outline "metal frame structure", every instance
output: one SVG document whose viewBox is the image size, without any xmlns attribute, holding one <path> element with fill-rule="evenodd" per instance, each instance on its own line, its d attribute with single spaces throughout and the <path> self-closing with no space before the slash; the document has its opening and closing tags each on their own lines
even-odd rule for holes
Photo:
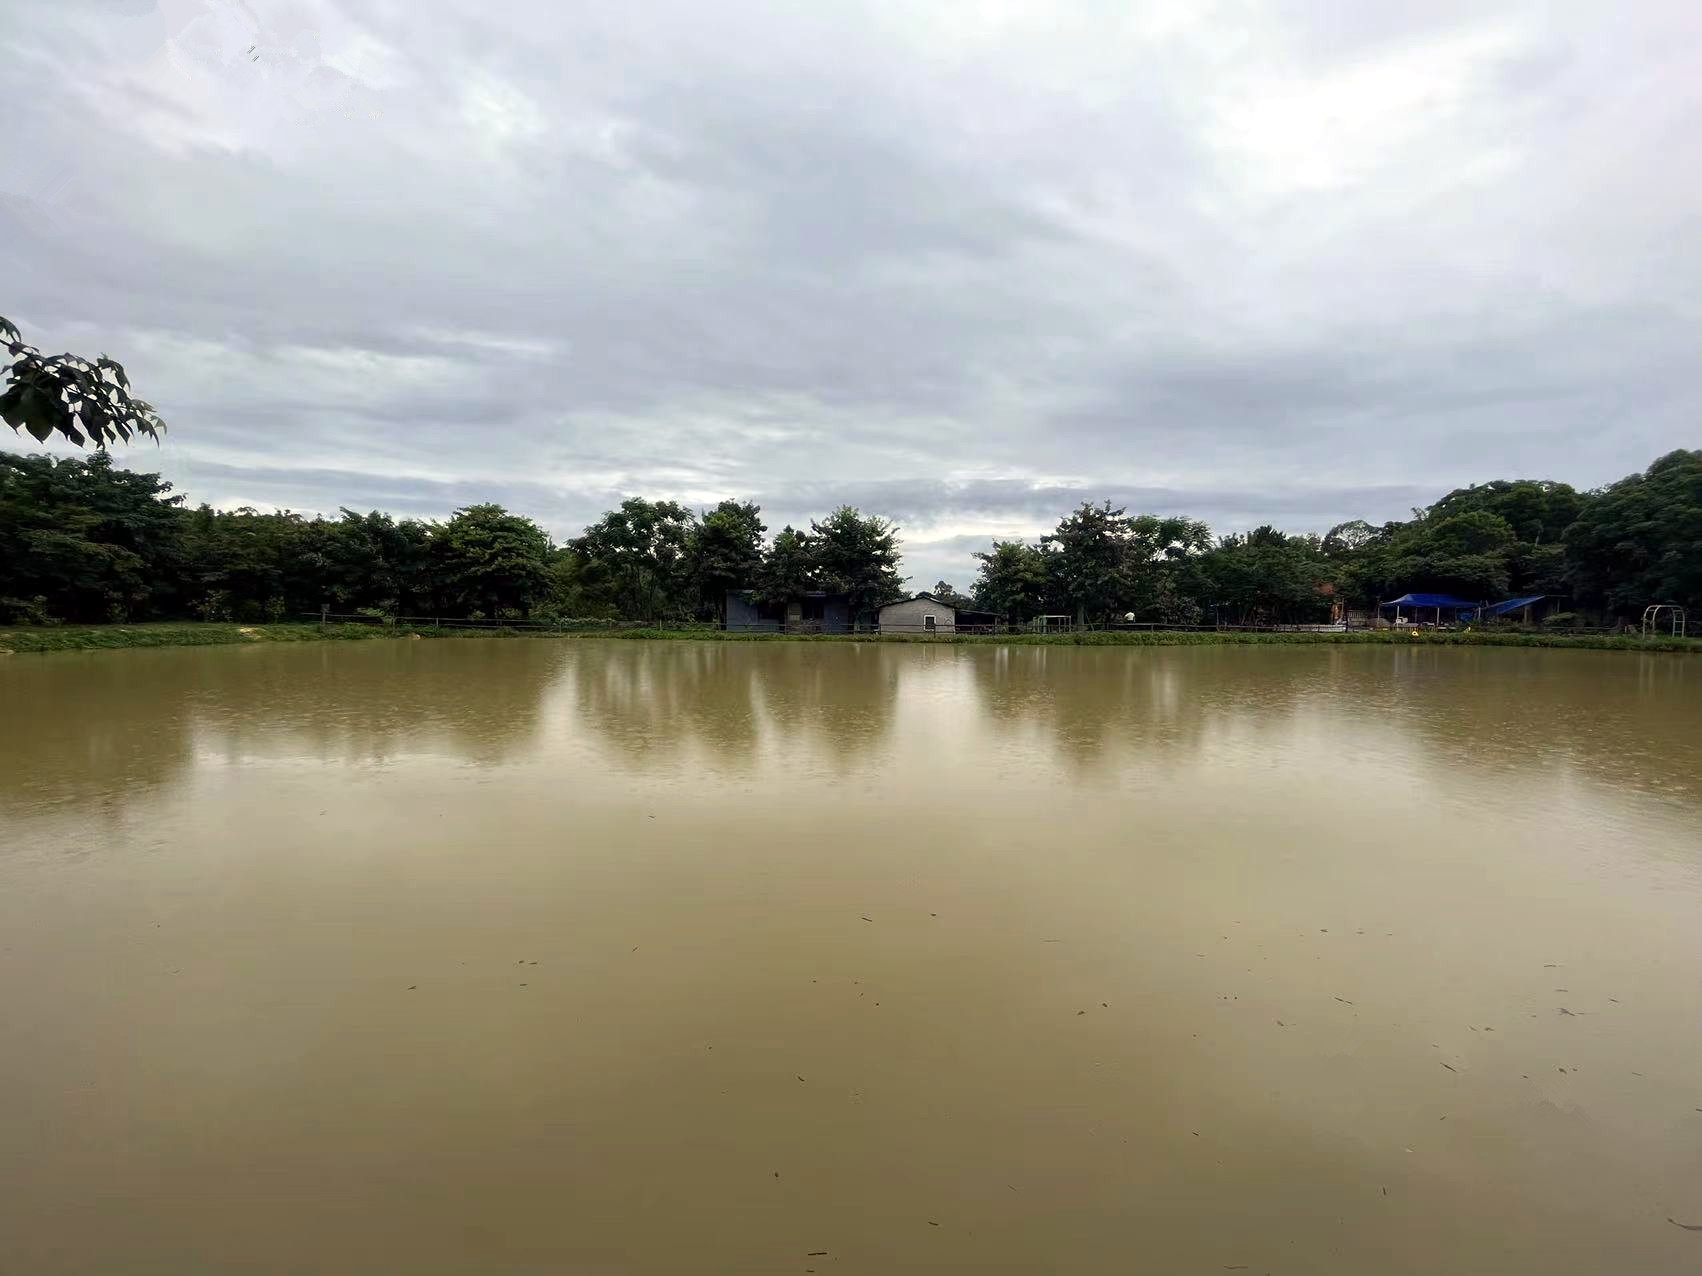
<svg viewBox="0 0 1702 1276">
<path fill-rule="evenodd" d="M 1674 637 L 1685 637 L 1687 633 L 1687 615 L 1685 607 L 1668 602 L 1667 604 L 1652 604 L 1645 608 L 1642 619 L 1641 632 L 1644 638 L 1658 636 L 1658 627 L 1662 620 L 1663 613 L 1669 613 L 1670 634 Z"/>
</svg>

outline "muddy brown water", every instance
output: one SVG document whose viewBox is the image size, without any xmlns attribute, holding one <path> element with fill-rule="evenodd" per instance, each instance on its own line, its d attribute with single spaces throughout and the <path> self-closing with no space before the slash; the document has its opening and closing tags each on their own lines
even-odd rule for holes
<svg viewBox="0 0 1702 1276">
<path fill-rule="evenodd" d="M 1701 1255 L 1702 1195 L 1702 660 L 1620 653 L 1303 647 L 1151 650 L 515 640 L 371 643 L 15 656 L 0 663 L 0 1268 L 19 1273 L 1042 1273 L 1694 1273 Z"/>
</svg>

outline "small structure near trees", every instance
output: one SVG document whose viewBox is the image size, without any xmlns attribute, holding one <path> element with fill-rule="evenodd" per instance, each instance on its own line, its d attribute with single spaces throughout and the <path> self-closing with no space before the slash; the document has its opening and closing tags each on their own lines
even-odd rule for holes
<svg viewBox="0 0 1702 1276">
<path fill-rule="evenodd" d="M 1646 638 L 1659 636 L 1661 628 L 1666 627 L 1672 637 L 1685 637 L 1687 628 L 1687 608 L 1677 604 L 1667 603 L 1663 604 L 1652 604 L 1645 608 L 1641 626 L 1642 636 Z"/>
<path fill-rule="evenodd" d="M 1474 613 L 1479 609 L 1479 604 L 1444 594 L 1422 593 L 1407 593 L 1395 599 L 1383 602 L 1379 605 L 1380 611 L 1394 610 L 1393 623 L 1398 626 L 1404 623 L 1419 623 L 1423 621 L 1425 612 L 1432 612 L 1435 626 L 1442 627 L 1444 614 L 1456 623 L 1462 613 Z M 1403 612 L 1412 612 L 1410 619 L 1403 616 Z"/>
<path fill-rule="evenodd" d="M 929 593 L 920 593 L 909 598 L 895 600 L 881 605 L 876 613 L 881 633 L 956 633 L 958 610 L 951 604 Z"/>
<path fill-rule="evenodd" d="M 1532 595 L 1508 599 L 1492 604 L 1487 604 L 1474 613 L 1467 614 L 1464 618 L 1470 620 L 1514 620 L 1527 625 L 1545 618 L 1556 611 L 1557 604 L 1564 600 L 1559 595 Z"/>
<path fill-rule="evenodd" d="M 727 590 L 725 596 L 725 626 L 731 632 L 849 633 L 853 631 L 855 618 L 847 594 L 824 591 L 806 591 L 781 599 L 766 598 L 752 590 Z"/>
</svg>

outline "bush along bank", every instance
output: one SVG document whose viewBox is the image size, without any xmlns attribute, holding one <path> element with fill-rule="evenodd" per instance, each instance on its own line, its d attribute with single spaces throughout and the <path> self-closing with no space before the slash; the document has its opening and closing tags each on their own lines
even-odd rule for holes
<svg viewBox="0 0 1702 1276">
<path fill-rule="evenodd" d="M 1383 630 L 1364 632 L 1142 631 L 1094 631 L 1046 634 L 809 634 L 730 632 L 707 629 L 637 628 L 592 635 L 621 640 L 676 640 L 762 642 L 853 642 L 1091 646 L 1294 645 L 1497 646 L 1702 653 L 1702 639 L 1669 637 L 1645 639 L 1622 635 L 1558 635 L 1480 631 Z"/>
<path fill-rule="evenodd" d="M 511 637 L 669 641 L 851 643 L 1130 647 L 1297 645 L 1487 646 L 1684 653 L 1702 653 L 1702 639 L 1613 635 L 1563 635 L 1486 631 L 1257 632 L 1241 631 L 1093 631 L 1057 634 L 803 634 L 723 631 L 707 627 L 566 630 L 345 624 L 273 624 L 246 626 L 218 623 L 187 622 L 132 625 L 49 626 L 0 629 L 0 655 L 46 652 L 317 641 L 357 641 L 423 638 L 496 638 Z"/>
<path fill-rule="evenodd" d="M 277 624 L 242 626 L 231 624 L 194 622 L 176 623 L 164 622 L 134 625 L 65 625 L 0 629 L 0 655 L 50 652 L 321 641 L 355 641 L 391 638 L 480 637 L 505 637 L 506 631 L 351 625 Z"/>
</svg>

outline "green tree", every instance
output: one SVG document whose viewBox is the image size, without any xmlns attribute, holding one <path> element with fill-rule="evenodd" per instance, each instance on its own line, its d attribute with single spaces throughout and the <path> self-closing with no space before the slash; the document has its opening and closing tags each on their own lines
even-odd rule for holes
<svg viewBox="0 0 1702 1276">
<path fill-rule="evenodd" d="M 1322 551 L 1328 557 L 1345 557 L 1363 550 L 1370 545 L 1385 537 L 1385 532 L 1362 519 L 1356 519 L 1337 524 L 1328 531 L 1322 541 Z"/>
<path fill-rule="evenodd" d="M 457 510 L 433 537 L 432 543 L 444 594 L 457 610 L 480 612 L 489 617 L 522 617 L 544 597 L 549 584 L 549 566 L 552 548 L 545 532 L 530 519 L 512 514 L 499 504 L 480 504 Z"/>
<path fill-rule="evenodd" d="M 1130 522 L 1123 509 L 1113 508 L 1108 500 L 1097 506 L 1087 501 L 1059 522 L 1054 532 L 1042 538 L 1051 587 L 1065 608 L 1077 616 L 1078 621 L 1107 621 L 1126 591 L 1126 571 L 1132 536 Z"/>
<path fill-rule="evenodd" d="M 1650 603 L 1677 602 L 1689 608 L 1702 608 L 1702 450 L 1677 450 L 1658 459 L 1644 473 L 1632 475 L 1594 494 L 1564 538 L 1568 576 L 1577 599 L 1634 619 Z"/>
<path fill-rule="evenodd" d="M 759 507 L 754 504 L 726 500 L 704 514 L 688 534 L 687 551 L 690 573 L 695 583 L 701 605 L 719 620 L 725 621 L 727 590 L 751 586 L 762 561 L 762 538 L 767 528 L 761 520 Z"/>
<path fill-rule="evenodd" d="M 1480 512 L 1502 518 L 1518 541 L 1535 545 L 1559 544 L 1566 530 L 1582 513 L 1587 498 L 1565 483 L 1534 480 L 1498 480 L 1453 491 L 1430 507 L 1426 517 L 1445 519 L 1461 514 Z"/>
<path fill-rule="evenodd" d="M 216 511 L 204 504 L 189 515 L 186 536 L 188 566 L 183 591 L 187 612 L 203 620 L 236 620 L 247 622 L 317 611 L 322 603 L 334 602 L 320 574 L 320 557 L 305 546 L 305 518 L 290 511 L 264 513 L 247 506 L 231 511 Z"/>
<path fill-rule="evenodd" d="M 613 603 L 595 593 L 588 585 L 584 560 L 570 547 L 562 547 L 554 552 L 548 566 L 548 579 L 544 604 L 533 614 L 546 616 L 551 619 L 619 619 L 619 612 Z"/>
<path fill-rule="evenodd" d="M 900 560 L 896 528 L 881 516 L 864 516 L 852 506 L 840 506 L 821 522 L 812 521 L 809 541 L 818 588 L 847 595 L 853 618 L 901 595 L 905 579 L 897 572 Z"/>
<path fill-rule="evenodd" d="M 1199 574 L 1206 593 L 1205 601 L 1215 621 L 1232 624 L 1309 623 L 1327 620 L 1330 612 L 1331 569 L 1316 537 L 1291 537 L 1267 525 L 1243 535 L 1227 535 L 1199 561 Z"/>
<path fill-rule="evenodd" d="M 789 525 L 777 533 L 757 569 L 753 591 L 760 602 L 782 605 L 787 600 L 820 588 L 814 547 L 808 534 L 796 530 Z"/>
<path fill-rule="evenodd" d="M 1048 580 L 1048 563 L 1045 555 L 1035 546 L 1017 541 L 994 541 L 991 551 L 973 555 L 980 564 L 974 595 L 976 607 L 1003 617 L 1009 622 L 1020 623 L 1044 612 Z"/>
<path fill-rule="evenodd" d="M 182 572 L 184 515 L 181 500 L 159 476 L 118 469 L 103 451 L 86 460 L 0 454 L 0 619 L 107 621 L 150 618 L 172 608 Z"/>
<path fill-rule="evenodd" d="M 934 597 L 958 610 L 975 610 L 973 599 L 960 593 L 952 584 L 942 579 L 936 583 L 930 592 Z"/>
<path fill-rule="evenodd" d="M 1409 520 L 1375 528 L 1361 520 L 1336 526 L 1323 540 L 1323 552 L 1331 565 L 1336 584 L 1351 602 L 1366 606 L 1407 591 L 1446 592 L 1472 599 L 1493 599 L 1509 594 L 1571 594 L 1563 537 L 1567 529 L 1594 499 L 1562 483 L 1533 480 L 1499 480 L 1455 490 Z"/>
<path fill-rule="evenodd" d="M 571 546 L 583 564 L 583 577 L 592 595 L 610 602 L 628 619 L 650 620 L 688 617 L 697 605 L 690 575 L 689 548 L 696 520 L 690 511 L 677 503 L 633 497 L 589 527 Z"/>
<path fill-rule="evenodd" d="M 1123 594 L 1118 604 L 1124 614 L 1133 610 L 1137 617 L 1171 623 L 1191 623 L 1199 618 L 1199 608 L 1194 599 L 1193 568 L 1199 556 L 1211 549 L 1211 533 L 1205 523 L 1184 517 L 1141 514 L 1129 519 L 1129 542 L 1123 570 Z"/>
<path fill-rule="evenodd" d="M 1060 522 L 1054 532 L 1042 538 L 1053 595 L 1082 621 L 1104 622 L 1128 612 L 1146 616 L 1161 608 L 1173 611 L 1180 603 L 1177 589 L 1187 562 L 1210 546 L 1210 532 L 1203 523 L 1191 519 L 1143 514 L 1131 517 L 1106 501 L 1097 506 L 1087 501 Z"/>
<path fill-rule="evenodd" d="M 376 511 L 363 514 L 344 508 L 337 522 L 316 520 L 304 528 L 309 549 L 304 556 L 311 564 L 322 593 L 338 610 L 371 609 L 390 615 L 419 615 L 432 609 L 435 600 L 432 586 L 431 527 L 414 520 L 395 521 L 390 515 Z"/>
<path fill-rule="evenodd" d="M 99 447 L 143 435 L 157 440 L 165 425 L 151 405 L 130 395 L 128 378 L 122 365 L 102 354 L 94 362 L 69 353 L 44 357 L 36 348 L 23 343 L 17 326 L 0 316 L 0 338 L 11 360 L 5 368 L 9 385 L 0 396 L 0 417 L 15 430 L 25 430 L 40 443 L 57 434 L 80 447 L 89 442 Z"/>
<path fill-rule="evenodd" d="M 1504 596 L 1512 581 L 1510 562 L 1518 541 L 1511 527 L 1499 516 L 1481 510 L 1444 517 L 1425 517 L 1410 523 L 1391 539 L 1389 569 L 1395 587 L 1405 591 L 1450 593 L 1470 600 L 1487 600 Z"/>
</svg>

